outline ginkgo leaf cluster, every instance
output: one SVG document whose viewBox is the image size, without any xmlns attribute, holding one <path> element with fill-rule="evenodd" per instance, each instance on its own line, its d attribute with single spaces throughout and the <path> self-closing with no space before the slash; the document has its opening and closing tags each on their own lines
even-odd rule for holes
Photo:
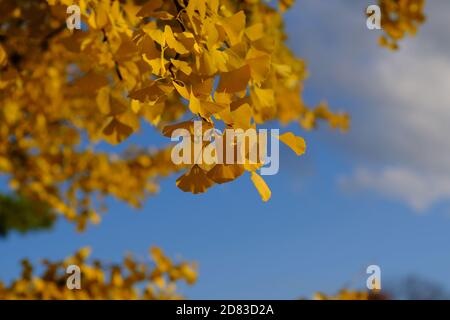
<svg viewBox="0 0 450 320">
<path fill-rule="evenodd" d="M 385 34 L 379 38 L 379 44 L 394 50 L 398 49 L 398 42 L 407 35 L 414 35 L 417 33 L 419 26 L 426 20 L 424 11 L 425 9 L 426 0 L 379 0 L 379 3 L 382 15 L 382 29 Z"/>
<path fill-rule="evenodd" d="M 320 292 L 315 293 L 313 299 L 316 300 L 387 300 L 388 298 L 387 296 L 379 292 L 366 291 L 362 291 L 346 289 L 341 289 L 337 294 L 333 295 L 327 295 Z"/>
</svg>

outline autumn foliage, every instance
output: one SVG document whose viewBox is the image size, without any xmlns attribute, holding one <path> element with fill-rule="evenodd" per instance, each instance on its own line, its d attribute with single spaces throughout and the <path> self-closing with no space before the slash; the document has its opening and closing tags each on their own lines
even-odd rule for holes
<svg viewBox="0 0 450 320">
<path fill-rule="evenodd" d="M 90 250 L 88 246 L 62 261 L 56 261 L 42 260 L 44 271 L 39 275 L 35 272 L 32 264 L 27 260 L 22 260 L 22 272 L 20 277 L 7 286 L 0 282 L 0 299 L 71 299 L 99 299 L 103 300 L 118 299 L 179 299 L 183 297 L 176 292 L 176 283 L 183 280 L 188 284 L 192 284 L 196 281 L 197 275 L 195 264 L 186 262 L 174 263 L 157 248 L 151 248 L 150 252 L 153 259 L 154 264 L 150 267 L 148 262 L 136 260 L 130 255 L 125 258 L 121 264 L 106 264 L 98 260 L 88 261 Z M 67 285 L 68 275 L 66 271 L 69 265 L 75 265 L 79 267 L 82 275 L 81 280 L 81 289 L 69 289 Z"/>
<path fill-rule="evenodd" d="M 417 33 L 419 27 L 425 20 L 425 16 L 424 12 L 425 6 L 425 0 L 380 0 L 380 6 L 382 14 L 382 27 L 385 35 L 380 37 L 379 44 L 394 50 L 398 49 L 398 44 L 399 40 L 403 39 L 407 34 L 414 35 Z"/>
</svg>

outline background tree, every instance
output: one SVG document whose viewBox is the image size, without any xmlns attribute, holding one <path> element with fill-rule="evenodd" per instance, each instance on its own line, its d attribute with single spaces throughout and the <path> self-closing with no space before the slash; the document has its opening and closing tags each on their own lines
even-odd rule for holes
<svg viewBox="0 0 450 320">
<path fill-rule="evenodd" d="M 36 209 L 31 212 L 40 219 L 18 219 L 19 215 L 30 216 L 29 207 L 18 200 L 1 200 L 8 205 L 1 214 L 2 230 L 49 226 L 54 212 L 75 223 L 80 231 L 89 223 L 99 223 L 101 212 L 106 210 L 104 198 L 110 195 L 138 208 L 149 195 L 157 193 L 159 180 L 175 172 L 183 171 L 176 184 L 185 192 L 200 193 L 215 185 L 236 180 L 247 171 L 264 202 L 270 198 L 271 191 L 256 171 L 264 164 L 223 164 L 179 166 L 171 162 L 170 147 L 151 151 L 146 147 L 132 147 L 121 153 L 104 152 L 98 146 L 101 141 L 119 145 L 144 125 L 151 125 L 158 134 L 169 137 L 176 128 L 189 129 L 193 137 L 193 120 L 203 121 L 203 128 L 223 128 L 244 129 L 260 127 L 270 121 L 277 121 L 284 125 L 295 122 L 304 130 L 312 130 L 321 121 L 344 131 L 349 127 L 349 116 L 344 113 L 334 113 L 323 103 L 314 107 L 306 106 L 302 98 L 303 82 L 307 76 L 306 64 L 287 47 L 282 14 L 295 1 L 285 0 L 270 3 L 258 0 L 148 0 L 2 0 L 0 4 L 0 166 L 0 172 L 8 177 L 10 188 Z M 384 43 L 392 47 L 408 32 L 413 33 L 423 20 L 423 0 L 380 0 L 386 34 Z M 74 4 L 81 8 L 82 30 L 66 29 L 67 7 Z M 301 137 L 288 133 L 280 139 L 299 155 L 305 151 L 305 143 Z M 38 209 L 38 202 L 51 211 Z"/>
<path fill-rule="evenodd" d="M 398 49 L 398 42 L 408 34 L 413 35 L 417 33 L 419 27 L 425 20 L 425 16 L 424 12 L 425 8 L 425 0 L 380 0 L 379 3 L 382 14 L 382 28 L 386 35 L 381 36 L 379 41 L 380 45 L 387 47 L 394 50 Z"/>
<path fill-rule="evenodd" d="M 178 282 L 184 281 L 191 286 L 196 280 L 197 276 L 195 264 L 186 262 L 175 263 L 165 256 L 159 248 L 151 248 L 150 252 L 154 263 L 150 266 L 148 262 L 136 260 L 130 255 L 125 258 L 121 264 L 109 264 L 96 260 L 89 262 L 90 248 L 86 247 L 62 261 L 54 261 L 42 260 L 43 271 L 41 275 L 36 274 L 31 263 L 26 259 L 22 261 L 22 274 L 7 287 L 0 280 L 0 299 L 123 299 L 178 299 L 183 297 L 176 292 Z M 69 289 L 67 282 L 69 275 L 66 268 L 71 265 L 79 266 L 81 273 L 80 289 Z"/>
</svg>

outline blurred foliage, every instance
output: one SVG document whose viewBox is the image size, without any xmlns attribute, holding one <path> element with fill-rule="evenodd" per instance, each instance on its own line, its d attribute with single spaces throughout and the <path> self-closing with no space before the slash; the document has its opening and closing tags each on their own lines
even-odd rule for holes
<svg viewBox="0 0 450 320">
<path fill-rule="evenodd" d="M 91 264 L 87 260 L 90 253 L 90 247 L 85 247 L 63 261 L 53 261 L 46 260 L 42 261 L 43 272 L 39 275 L 35 274 L 32 264 L 27 260 L 22 260 L 22 275 L 8 286 L 0 282 L 0 299 L 23 299 L 50 300 L 95 299 L 105 300 L 114 299 L 182 299 L 181 295 L 176 292 L 178 282 L 183 281 L 190 285 L 194 284 L 197 278 L 196 264 L 185 262 L 175 263 L 162 253 L 160 249 L 153 247 L 150 251 L 154 264 L 152 265 L 138 261 L 129 255 L 119 264 L 109 264 L 95 259 Z M 81 289 L 68 289 L 67 282 L 70 275 L 66 272 L 68 265 L 77 265 L 81 271 Z"/>
<path fill-rule="evenodd" d="M 425 15 L 424 13 L 426 0 L 379 0 L 379 4 L 382 12 L 382 28 L 385 35 L 381 36 L 379 41 L 380 45 L 387 47 L 394 50 L 398 49 L 398 42 L 406 36 L 407 34 L 412 35 L 416 34 L 420 25 L 425 22 Z"/>
<path fill-rule="evenodd" d="M 48 229 L 52 227 L 56 219 L 56 215 L 48 205 L 41 202 L 37 202 L 15 195 L 4 195 L 0 194 L 0 237 L 6 237 L 11 231 L 17 231 L 21 233 L 25 233 L 30 231 L 44 229 Z"/>
<path fill-rule="evenodd" d="M 353 290 L 343 289 L 335 295 L 326 295 L 319 292 L 314 295 L 314 300 L 387 300 L 388 296 L 379 292 L 371 291 L 372 292 L 364 291 L 359 291 Z"/>
</svg>

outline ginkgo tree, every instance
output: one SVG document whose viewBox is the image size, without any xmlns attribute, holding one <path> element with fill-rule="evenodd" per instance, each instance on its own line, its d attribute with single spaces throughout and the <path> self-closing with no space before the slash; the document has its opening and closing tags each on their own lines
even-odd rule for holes
<svg viewBox="0 0 450 320">
<path fill-rule="evenodd" d="M 228 128 L 238 130 L 263 127 L 270 121 L 277 121 L 283 125 L 297 123 L 301 131 L 315 129 L 320 121 L 327 122 L 331 127 L 346 131 L 350 125 L 347 113 L 335 113 L 324 103 L 314 107 L 307 106 L 302 99 L 303 83 L 307 76 L 306 62 L 296 57 L 287 46 L 282 13 L 293 5 L 293 0 L 267 1 L 255 0 L 2 0 L 0 6 L 0 172 L 9 179 L 9 187 L 22 197 L 48 206 L 83 230 L 89 222 L 98 224 L 101 212 L 106 210 L 105 197 L 112 196 L 138 208 L 149 195 L 157 193 L 159 180 L 178 171 L 177 187 L 186 192 L 201 193 L 217 184 L 230 182 L 242 176 L 249 176 L 265 202 L 270 199 L 271 191 L 257 171 L 265 163 L 263 158 L 256 163 L 175 165 L 171 158 L 171 143 L 159 150 L 133 147 L 117 153 L 106 152 L 97 147 L 102 140 L 114 145 L 122 143 L 144 126 L 153 126 L 156 134 L 167 137 L 178 128 L 188 129 L 194 139 L 194 121 L 201 121 L 204 128 Z M 398 41 L 408 33 L 414 33 L 423 19 L 424 0 L 379 0 L 383 15 L 382 24 L 387 32 L 381 43 L 395 49 Z M 278 138 L 300 156 L 307 145 L 301 137 L 291 132 L 285 132 Z M 73 5 L 80 7 L 81 30 L 66 28 L 67 8 Z"/>
</svg>

